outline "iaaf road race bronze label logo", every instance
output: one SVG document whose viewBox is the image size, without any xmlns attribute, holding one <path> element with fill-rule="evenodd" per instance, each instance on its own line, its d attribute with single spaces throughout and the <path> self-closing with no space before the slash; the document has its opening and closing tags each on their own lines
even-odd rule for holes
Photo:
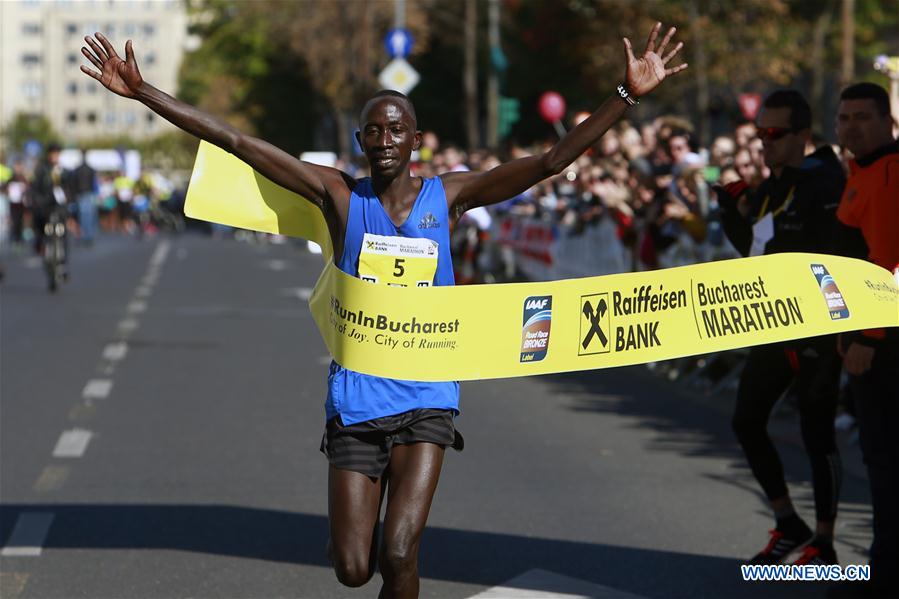
<svg viewBox="0 0 899 599">
<path fill-rule="evenodd" d="M 811 264 L 811 269 L 817 280 L 822 294 L 827 305 L 832 320 L 844 319 L 849 317 L 850 313 L 841 292 L 834 279 L 828 272 L 825 266 L 821 264 Z"/>
<path fill-rule="evenodd" d="M 531 296 L 524 301 L 523 312 L 522 339 L 521 345 L 520 362 L 528 362 L 539 361 L 545 358 L 549 347 L 551 322 L 552 296 Z"/>
</svg>

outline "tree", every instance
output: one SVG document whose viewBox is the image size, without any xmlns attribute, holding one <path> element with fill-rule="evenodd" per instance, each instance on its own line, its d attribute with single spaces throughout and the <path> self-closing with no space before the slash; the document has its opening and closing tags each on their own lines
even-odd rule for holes
<svg viewBox="0 0 899 599">
<path fill-rule="evenodd" d="M 26 142 L 33 139 L 39 142 L 44 148 L 51 143 L 60 143 L 60 137 L 53 127 L 49 119 L 45 116 L 19 112 L 13 118 L 2 134 L 12 149 L 18 151 L 23 150 Z"/>
</svg>

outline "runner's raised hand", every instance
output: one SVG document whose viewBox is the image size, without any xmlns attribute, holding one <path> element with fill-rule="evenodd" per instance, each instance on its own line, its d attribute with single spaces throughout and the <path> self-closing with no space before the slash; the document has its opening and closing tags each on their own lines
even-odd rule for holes
<svg viewBox="0 0 899 599">
<path fill-rule="evenodd" d="M 642 96 L 656 88 L 667 76 L 673 75 L 687 68 L 687 63 L 672 68 L 665 68 L 683 46 L 683 42 L 678 42 L 674 48 L 665 56 L 664 52 L 676 31 L 675 27 L 670 27 L 657 49 L 655 44 L 662 25 L 659 21 L 652 29 L 643 55 L 639 59 L 634 56 L 631 43 L 627 37 L 623 38 L 627 63 L 626 72 L 626 82 L 629 92 L 637 96 Z"/>
<path fill-rule="evenodd" d="M 119 57 L 110 41 L 100 33 L 96 33 L 94 37 L 88 36 L 84 38 L 90 49 L 82 47 L 81 52 L 100 72 L 95 71 L 84 65 L 80 67 L 81 71 L 97 80 L 111 91 L 123 97 L 134 98 L 141 86 L 143 81 L 135 59 L 131 40 L 127 41 L 125 47 L 126 59 Z"/>
</svg>

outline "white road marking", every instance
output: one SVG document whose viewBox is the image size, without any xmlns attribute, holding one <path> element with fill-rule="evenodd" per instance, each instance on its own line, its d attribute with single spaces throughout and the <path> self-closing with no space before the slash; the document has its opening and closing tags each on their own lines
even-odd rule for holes
<svg viewBox="0 0 899 599">
<path fill-rule="evenodd" d="M 147 307 L 146 302 L 137 300 L 130 303 L 127 308 L 128 312 L 135 313 L 141 313 L 146 311 Z"/>
<path fill-rule="evenodd" d="M 302 301 L 308 301 L 311 297 L 313 289 L 306 287 L 292 287 L 290 288 L 286 288 L 281 290 L 281 295 L 291 297 L 295 297 Z"/>
<path fill-rule="evenodd" d="M 82 397 L 85 399 L 103 399 L 107 398 L 111 391 L 113 381 L 109 379 L 91 379 L 86 384 L 82 392 Z"/>
<path fill-rule="evenodd" d="M 110 361 L 119 361 L 124 359 L 127 353 L 128 349 L 127 343 L 123 342 L 109 343 L 104 347 L 103 354 L 103 359 Z"/>
<path fill-rule="evenodd" d="M 136 289 L 135 293 L 135 297 L 140 298 L 147 298 L 152 292 L 152 287 L 147 285 L 141 285 Z"/>
<path fill-rule="evenodd" d="M 58 441 L 53 451 L 53 457 L 70 458 L 78 458 L 82 457 L 94 433 L 84 429 L 75 428 L 71 430 L 63 432 Z"/>
<path fill-rule="evenodd" d="M 282 271 L 288 268 L 288 262 L 284 260 L 276 259 L 271 259 L 273 260 L 268 260 L 263 263 L 264 268 L 274 271 Z"/>
<path fill-rule="evenodd" d="M 493 587 L 470 597 L 469 599 L 645 599 L 638 595 L 624 592 L 614 588 L 586 581 L 539 569 L 532 569 L 506 582 L 499 586 Z"/>
<path fill-rule="evenodd" d="M 139 323 L 136 319 L 130 318 L 125 318 L 118 323 L 118 329 L 124 333 L 128 333 L 133 331 L 139 327 Z"/>
<path fill-rule="evenodd" d="M 156 248 L 150 260 L 151 266 L 160 267 L 166 258 L 170 249 L 170 242 L 167 240 L 163 240 Z"/>
<path fill-rule="evenodd" d="M 7 543 L 0 551 L 0 555 L 7 557 L 40 556 L 42 551 L 42 547 L 54 518 L 54 514 L 49 512 L 22 512 L 19 517 Z"/>
</svg>

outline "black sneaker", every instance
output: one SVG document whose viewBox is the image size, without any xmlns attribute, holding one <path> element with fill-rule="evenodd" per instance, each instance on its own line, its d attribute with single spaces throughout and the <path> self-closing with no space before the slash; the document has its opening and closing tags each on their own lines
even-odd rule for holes
<svg viewBox="0 0 899 599">
<path fill-rule="evenodd" d="M 752 558 L 749 563 L 764 565 L 781 563 L 791 553 L 802 548 L 812 540 L 813 534 L 811 530 L 806 527 L 806 530 L 798 536 L 788 535 L 780 530 L 774 529 L 769 531 L 771 537 L 767 546 L 759 553 Z"/>
</svg>

